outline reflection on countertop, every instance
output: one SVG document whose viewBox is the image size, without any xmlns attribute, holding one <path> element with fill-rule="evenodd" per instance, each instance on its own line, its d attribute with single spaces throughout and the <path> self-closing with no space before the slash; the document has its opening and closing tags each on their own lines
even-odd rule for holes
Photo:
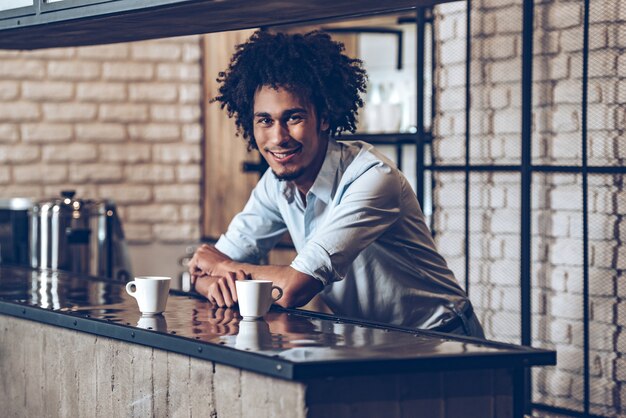
<svg viewBox="0 0 626 418">
<path fill-rule="evenodd" d="M 521 354 L 518 347 L 477 340 L 455 338 L 417 331 L 408 331 L 295 310 L 287 310 L 275 307 L 260 321 L 243 321 L 235 309 L 218 308 L 201 298 L 180 292 L 171 292 L 164 315 L 142 317 L 133 298 L 126 294 L 123 284 L 68 273 L 15 267 L 0 266 L 0 302 L 14 303 L 128 327 L 137 327 L 154 333 L 177 337 L 281 359 L 297 363 L 307 363 L 320 361 L 407 360 L 426 357 L 471 356 L 498 353 Z"/>
</svg>

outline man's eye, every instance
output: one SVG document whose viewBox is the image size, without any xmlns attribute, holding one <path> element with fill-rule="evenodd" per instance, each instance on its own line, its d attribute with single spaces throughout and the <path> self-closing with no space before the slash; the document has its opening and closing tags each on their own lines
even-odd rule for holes
<svg viewBox="0 0 626 418">
<path fill-rule="evenodd" d="M 269 118 L 261 118 L 257 119 L 257 124 L 264 125 L 270 125 L 271 123 L 271 119 Z"/>
<path fill-rule="evenodd" d="M 291 115 L 288 120 L 288 123 L 294 124 L 292 123 L 297 123 L 303 120 L 303 117 L 300 115 L 294 114 L 296 115 Z"/>
</svg>

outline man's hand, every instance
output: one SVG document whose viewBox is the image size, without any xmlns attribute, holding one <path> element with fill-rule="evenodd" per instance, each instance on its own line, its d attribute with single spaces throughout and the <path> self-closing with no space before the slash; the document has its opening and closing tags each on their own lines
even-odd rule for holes
<svg viewBox="0 0 626 418">
<path fill-rule="evenodd" d="M 282 266 L 268 265 L 260 266 L 244 263 L 235 262 L 212 246 L 204 244 L 198 248 L 188 264 L 192 285 L 198 293 L 206 297 L 210 302 L 222 307 L 232 307 L 237 300 L 235 281 L 253 278 L 258 279 L 270 280 L 276 285 L 283 289 L 283 297 L 275 303 L 281 306 L 291 308 L 305 305 L 314 296 L 324 288 L 319 280 L 298 271 L 289 266 Z"/>
<path fill-rule="evenodd" d="M 231 260 L 231 259 L 212 246 L 203 243 L 196 251 L 188 264 L 189 272 L 192 275 L 192 282 L 195 275 L 197 277 L 206 276 L 213 276 L 226 277 L 230 270 L 226 268 L 225 264 Z"/>
<path fill-rule="evenodd" d="M 235 283 L 236 280 L 243 280 L 250 279 L 250 276 L 241 270 L 238 272 L 228 272 L 225 277 L 215 276 L 200 276 L 196 278 L 195 289 L 198 293 L 206 297 L 211 303 L 220 307 L 232 307 L 238 301 Z"/>
</svg>

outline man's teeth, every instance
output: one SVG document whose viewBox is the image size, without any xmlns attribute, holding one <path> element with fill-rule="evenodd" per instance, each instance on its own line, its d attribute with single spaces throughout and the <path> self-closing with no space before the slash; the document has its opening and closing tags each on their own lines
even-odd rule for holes
<svg viewBox="0 0 626 418">
<path fill-rule="evenodd" d="M 293 154 L 297 151 L 295 150 L 284 153 L 280 153 L 272 152 L 272 154 L 281 159 Z"/>
</svg>

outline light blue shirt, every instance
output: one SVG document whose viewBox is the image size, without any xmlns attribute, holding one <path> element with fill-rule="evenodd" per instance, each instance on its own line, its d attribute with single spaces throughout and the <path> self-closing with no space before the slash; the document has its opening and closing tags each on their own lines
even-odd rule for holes
<svg viewBox="0 0 626 418">
<path fill-rule="evenodd" d="M 286 231 L 291 235 L 297 254 L 290 266 L 321 281 L 324 285 L 321 297 L 335 314 L 385 323 L 421 328 L 432 328 L 455 317 L 468 303 L 467 298 L 436 248 L 415 195 L 404 175 L 385 157 L 372 146 L 363 142 L 339 143 L 330 139 L 323 165 L 304 202 L 294 183 L 278 180 L 269 169 L 259 181 L 243 211 L 234 217 L 227 231 L 216 244 L 216 248 L 236 261 L 256 263 L 269 252 Z"/>
</svg>

